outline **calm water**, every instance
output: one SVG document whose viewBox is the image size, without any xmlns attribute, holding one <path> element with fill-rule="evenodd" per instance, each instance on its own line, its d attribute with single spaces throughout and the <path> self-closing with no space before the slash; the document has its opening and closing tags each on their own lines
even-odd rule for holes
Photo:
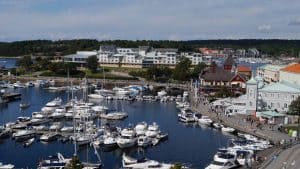
<svg viewBox="0 0 300 169">
<path fill-rule="evenodd" d="M 5 66 L 7 68 L 14 68 L 16 65 L 16 60 L 18 59 L 14 58 L 0 58 L 0 66 Z"/>
<path fill-rule="evenodd" d="M 211 128 L 205 128 L 197 126 L 185 126 L 177 121 L 177 111 L 175 103 L 164 104 L 157 102 L 142 102 L 112 101 L 105 104 L 112 108 L 116 108 L 123 109 L 129 113 L 129 117 L 123 121 L 117 123 L 118 126 L 125 126 L 143 121 L 150 123 L 157 122 L 162 132 L 168 132 L 170 138 L 154 147 L 150 147 L 144 150 L 135 148 L 125 151 L 133 156 L 140 155 L 144 155 L 151 159 L 167 162 L 178 162 L 191 164 L 195 168 L 202 168 L 209 164 L 213 156 L 219 147 L 226 146 L 230 137 L 222 134 L 222 133 Z M 35 168 L 40 158 L 45 158 L 58 152 L 62 152 L 65 157 L 70 157 L 73 153 L 73 145 L 69 143 L 63 144 L 58 141 L 51 142 L 47 144 L 36 142 L 29 147 L 25 148 L 20 144 L 9 138 L 4 140 L 0 144 L 0 161 L 7 163 L 14 163 L 18 168 L 25 167 Z M 49 101 L 59 96 L 65 101 L 67 100 L 67 93 L 58 93 L 50 92 L 46 90 L 37 88 L 30 88 L 17 90 L 23 94 L 23 100 L 27 100 L 32 104 L 29 108 L 23 111 L 18 110 L 20 101 L 11 102 L 6 105 L 1 107 L 0 112 L 0 124 L 16 120 L 18 116 L 30 116 L 33 111 L 38 111 Z M 118 149 L 111 152 L 105 152 L 99 149 L 104 168 L 119 168 L 121 164 L 121 160 L 122 150 Z M 97 161 L 92 149 L 84 148 L 77 150 L 81 160 Z"/>
</svg>

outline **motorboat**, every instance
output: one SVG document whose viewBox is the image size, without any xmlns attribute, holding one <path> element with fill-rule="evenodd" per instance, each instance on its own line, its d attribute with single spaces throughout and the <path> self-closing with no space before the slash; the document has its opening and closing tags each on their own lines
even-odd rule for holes
<svg viewBox="0 0 300 169">
<path fill-rule="evenodd" d="M 236 154 L 230 152 L 229 153 L 227 149 L 220 149 L 214 156 L 213 162 L 211 162 L 211 164 L 204 169 L 229 169 L 236 168 L 240 165 L 236 159 Z"/>
<path fill-rule="evenodd" d="M 14 137 L 16 141 L 23 141 L 30 138 L 34 137 L 36 134 L 36 132 L 32 130 L 21 130 L 17 131 L 17 132 L 13 134 L 13 139 Z"/>
<path fill-rule="evenodd" d="M 76 144 L 79 146 L 81 146 L 86 145 L 91 143 L 89 142 L 92 142 L 95 138 L 95 136 L 91 134 L 84 134 L 82 135 L 77 135 L 79 136 L 75 137 L 76 141 Z"/>
<path fill-rule="evenodd" d="M 173 166 L 172 164 L 162 163 L 161 163 L 157 161 L 151 160 L 144 158 L 140 159 L 136 159 L 128 156 L 124 154 L 122 156 L 122 167 L 125 168 L 135 169 L 139 169 L 143 168 L 144 169 L 169 169 Z"/>
<path fill-rule="evenodd" d="M 31 138 L 31 139 L 26 140 L 23 145 L 25 146 L 23 147 L 27 147 L 31 145 L 35 140 L 35 138 Z"/>
<path fill-rule="evenodd" d="M 145 133 L 146 136 L 151 137 L 156 137 L 160 132 L 159 127 L 154 121 L 152 124 L 148 126 L 148 129 Z"/>
<path fill-rule="evenodd" d="M 129 116 L 128 115 L 126 112 L 111 112 L 109 113 L 100 115 L 100 117 L 108 120 L 120 120 L 125 118 Z"/>
<path fill-rule="evenodd" d="M 26 81 L 25 86 L 30 87 L 34 87 L 36 85 L 31 81 L 28 82 L 27 83 Z"/>
<path fill-rule="evenodd" d="M 43 112 L 47 112 L 51 111 L 49 112 L 53 111 L 60 106 L 61 106 L 62 103 L 62 99 L 58 97 L 59 98 L 56 98 L 53 100 L 47 103 L 46 106 L 41 109 Z"/>
<path fill-rule="evenodd" d="M 34 118 L 30 120 L 30 121 L 32 125 L 38 125 L 42 124 L 47 123 L 51 120 L 47 119 L 44 119 Z"/>
<path fill-rule="evenodd" d="M 50 132 L 50 133 L 43 134 L 40 138 L 40 142 L 41 141 L 47 142 L 52 141 L 56 139 L 57 139 L 58 135 L 59 134 L 55 133 Z"/>
<path fill-rule="evenodd" d="M 162 91 L 157 92 L 157 96 L 160 97 L 166 96 L 167 94 L 168 93 L 164 90 L 160 90 Z"/>
<path fill-rule="evenodd" d="M 137 141 L 136 133 L 134 129 L 132 128 L 124 128 L 121 132 L 121 136 L 117 138 L 117 143 L 120 148 L 126 148 L 131 147 L 135 145 Z"/>
<path fill-rule="evenodd" d="M 17 88 L 25 88 L 25 86 L 19 81 L 18 81 L 12 85 L 14 86 L 12 87 Z"/>
<path fill-rule="evenodd" d="M 222 125 L 218 123 L 213 123 L 212 126 L 216 129 L 221 129 L 222 127 Z"/>
<path fill-rule="evenodd" d="M 197 121 L 201 124 L 208 125 L 211 125 L 213 121 L 207 116 L 203 116 Z"/>
<path fill-rule="evenodd" d="M 116 96 L 119 97 L 126 97 L 124 96 L 130 95 L 131 92 L 130 91 L 123 88 L 114 87 L 113 90 L 114 91 Z"/>
<path fill-rule="evenodd" d="M 48 129 L 50 128 L 45 125 L 40 125 L 38 126 L 32 126 L 33 129 L 39 131 L 45 131 L 50 130 Z"/>
<path fill-rule="evenodd" d="M 106 135 L 104 138 L 103 143 L 103 147 L 106 149 L 111 149 L 117 147 L 117 140 L 115 136 L 111 135 Z"/>
<path fill-rule="evenodd" d="M 232 133 L 236 130 L 234 128 L 223 126 L 221 129 L 222 132 Z"/>
<path fill-rule="evenodd" d="M 188 123 L 195 122 L 196 120 L 195 114 L 193 112 L 186 110 L 182 110 L 181 113 L 178 114 L 179 121 L 186 123 Z"/>
<path fill-rule="evenodd" d="M 59 108 L 57 109 L 48 117 L 56 119 L 61 118 L 63 118 L 65 115 L 65 111 L 66 113 L 65 109 L 61 108 Z"/>
<path fill-rule="evenodd" d="M 58 153 L 56 154 L 58 155 L 50 156 L 48 157 L 50 158 L 43 160 L 41 160 L 38 165 L 37 169 L 61 169 L 65 168 L 68 163 L 69 163 L 71 159 L 65 159 L 62 154 Z"/>
<path fill-rule="evenodd" d="M 104 96 L 100 94 L 89 94 L 88 97 L 92 99 L 105 99 L 105 96 Z"/>
<path fill-rule="evenodd" d="M 137 142 L 138 146 L 145 147 L 146 147 L 152 144 L 152 138 L 145 136 L 139 136 L 137 140 Z"/>
<path fill-rule="evenodd" d="M 26 109 L 26 108 L 30 107 L 30 103 L 20 103 L 19 107 L 22 109 Z"/>
<path fill-rule="evenodd" d="M 33 112 L 32 115 L 32 119 L 42 119 L 47 117 L 45 113 L 39 112 Z"/>
<path fill-rule="evenodd" d="M 67 126 L 63 127 L 59 130 L 62 132 L 73 132 L 74 131 L 74 127 L 70 126 Z"/>
<path fill-rule="evenodd" d="M 19 116 L 21 117 L 18 117 L 18 121 L 21 122 L 25 122 L 30 121 L 30 117 L 23 116 Z"/>
<path fill-rule="evenodd" d="M 16 167 L 14 165 L 10 164 L 3 164 L 1 161 L 0 163 L 0 169 L 13 169 Z"/>
<path fill-rule="evenodd" d="M 52 124 L 49 128 L 49 130 L 55 131 L 59 131 L 62 127 L 62 123 L 60 122 L 56 122 Z"/>
<path fill-rule="evenodd" d="M 135 131 L 137 136 L 144 135 L 147 130 L 148 126 L 149 125 L 145 122 L 142 122 L 138 123 L 135 127 Z"/>
</svg>

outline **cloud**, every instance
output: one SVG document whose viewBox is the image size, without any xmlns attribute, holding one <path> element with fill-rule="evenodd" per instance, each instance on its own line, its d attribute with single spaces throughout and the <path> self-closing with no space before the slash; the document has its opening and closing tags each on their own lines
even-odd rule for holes
<svg viewBox="0 0 300 169">
<path fill-rule="evenodd" d="M 257 30 L 258 29 L 260 31 L 270 31 L 271 29 L 271 25 L 267 25 L 266 24 L 258 26 Z"/>
<path fill-rule="evenodd" d="M 300 26 L 300 16 L 299 18 L 293 21 L 289 22 L 289 24 L 287 25 L 294 26 Z"/>
</svg>

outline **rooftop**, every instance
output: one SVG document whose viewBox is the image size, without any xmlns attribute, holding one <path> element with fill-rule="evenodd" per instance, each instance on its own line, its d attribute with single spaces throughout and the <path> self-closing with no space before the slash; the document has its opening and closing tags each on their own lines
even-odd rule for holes
<svg viewBox="0 0 300 169">
<path fill-rule="evenodd" d="M 300 74 L 300 63 L 295 63 L 297 64 L 293 64 L 285 67 L 281 69 L 283 71 L 295 73 Z"/>
<path fill-rule="evenodd" d="M 238 68 L 238 72 L 251 72 L 251 68 L 247 66 L 239 65 Z"/>
<path fill-rule="evenodd" d="M 271 92 L 279 92 L 296 93 L 300 93 L 300 86 L 292 84 L 291 84 L 287 82 L 282 81 L 282 82 L 272 84 L 268 85 L 267 85 L 261 89 L 260 90 L 260 91 Z"/>
</svg>

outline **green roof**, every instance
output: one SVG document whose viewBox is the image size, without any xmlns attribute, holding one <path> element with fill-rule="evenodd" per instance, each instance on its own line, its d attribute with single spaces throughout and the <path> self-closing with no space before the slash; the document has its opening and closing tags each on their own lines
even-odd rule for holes
<svg viewBox="0 0 300 169">
<path fill-rule="evenodd" d="M 275 111 L 263 111 L 259 113 L 261 114 L 260 115 L 264 117 L 270 118 L 271 117 L 282 117 L 286 115 L 279 113 Z"/>
<path fill-rule="evenodd" d="M 264 86 L 260 91 L 271 92 L 279 92 L 296 93 L 300 93 L 300 86 L 297 86 L 293 85 L 283 82 L 278 82 L 280 83 L 276 83 Z"/>
</svg>

